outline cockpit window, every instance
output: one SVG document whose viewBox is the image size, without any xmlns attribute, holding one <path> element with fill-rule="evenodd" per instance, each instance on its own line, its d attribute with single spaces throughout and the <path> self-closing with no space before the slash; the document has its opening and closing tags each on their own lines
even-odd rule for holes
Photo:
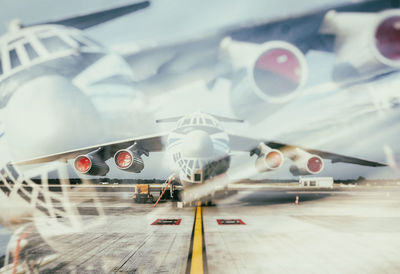
<svg viewBox="0 0 400 274">
<path fill-rule="evenodd" d="M 39 56 L 35 50 L 30 43 L 26 43 L 25 42 L 24 47 L 26 51 L 28 56 L 29 56 L 30 60 L 32 60 L 38 57 L 39 57 Z"/>
<path fill-rule="evenodd" d="M 182 125 L 186 125 L 190 124 L 190 119 L 187 118 L 186 120 L 185 118 L 183 122 Z"/>
<path fill-rule="evenodd" d="M 69 49 L 72 47 L 59 38 L 61 37 L 55 36 L 51 36 L 49 37 L 44 37 L 40 38 L 41 41 L 44 45 L 47 50 L 51 53 L 52 53 L 63 50 Z"/>
<path fill-rule="evenodd" d="M 193 121 L 193 123 L 191 124 L 196 125 L 197 123 L 197 118 L 194 118 Z"/>
<path fill-rule="evenodd" d="M 9 51 L 9 55 L 10 59 L 11 68 L 13 68 L 17 67 L 21 65 L 21 63 L 17 54 L 16 49 L 13 49 Z"/>
</svg>

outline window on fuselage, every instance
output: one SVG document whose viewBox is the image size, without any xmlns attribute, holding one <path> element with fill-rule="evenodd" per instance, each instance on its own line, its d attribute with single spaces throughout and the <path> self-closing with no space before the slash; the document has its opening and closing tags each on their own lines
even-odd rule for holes
<svg viewBox="0 0 400 274">
<path fill-rule="evenodd" d="M 21 63 L 17 54 L 16 49 L 13 49 L 9 51 L 10 62 L 11 68 L 13 68 L 17 67 L 21 65 Z"/>
<path fill-rule="evenodd" d="M 39 56 L 35 50 L 30 43 L 24 43 L 24 47 L 30 60 L 34 60 L 35 59 Z"/>
<path fill-rule="evenodd" d="M 1 57 L 0 59 L 0 75 L 4 74 L 3 73 L 2 62 Z"/>
<path fill-rule="evenodd" d="M 48 51 L 51 53 L 53 53 L 71 48 L 71 46 L 69 45 L 60 38 L 61 37 L 55 36 L 51 36 L 49 37 L 44 37 L 40 38 L 40 40 Z"/>
</svg>

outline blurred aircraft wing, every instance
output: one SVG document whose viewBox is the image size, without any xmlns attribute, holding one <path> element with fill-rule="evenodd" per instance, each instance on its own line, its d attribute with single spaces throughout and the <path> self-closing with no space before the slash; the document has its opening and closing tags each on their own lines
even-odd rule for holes
<svg viewBox="0 0 400 274">
<path fill-rule="evenodd" d="M 162 151 L 164 147 L 164 141 L 168 134 L 158 134 L 156 135 L 150 135 L 141 137 L 133 138 L 111 142 L 77 149 L 62 152 L 49 155 L 46 155 L 27 160 L 18 161 L 11 163 L 14 165 L 23 165 L 36 164 L 54 161 L 61 160 L 65 161 L 76 157 L 79 155 L 86 154 L 92 152 L 101 148 L 102 158 L 104 161 L 114 156 L 117 151 L 121 149 L 127 148 L 136 143 L 138 143 L 143 150 L 147 152 L 153 152 Z"/>
<path fill-rule="evenodd" d="M 231 37 L 234 41 L 248 42 L 258 44 L 274 40 L 283 40 L 296 46 L 304 53 L 311 49 L 333 52 L 334 48 L 334 35 L 320 34 L 320 27 L 327 12 L 332 9 L 339 11 L 375 12 L 399 6 L 392 0 L 375 0 L 371 1 L 362 1 L 355 3 L 329 6 L 321 10 L 317 10 L 306 13 L 294 14 L 285 17 L 275 18 L 259 22 L 222 29 L 211 34 L 165 45 L 157 45 L 141 49 L 125 50 L 122 54 L 131 66 L 134 73 L 134 80 L 140 89 L 154 89 L 155 84 L 165 89 L 181 85 L 186 82 L 201 79 L 211 84 L 219 76 L 231 77 L 232 69 L 229 63 L 221 61 L 220 43 L 226 37 Z"/>
<path fill-rule="evenodd" d="M 111 9 L 78 16 L 54 21 L 42 22 L 37 24 L 59 24 L 80 29 L 84 29 L 89 28 L 94 26 L 111 20 L 136 11 L 146 8 L 150 5 L 150 1 L 141 1 L 143 2 L 138 2 L 131 4 Z"/>
<path fill-rule="evenodd" d="M 376 167 L 383 166 L 387 166 L 387 164 L 382 163 L 343 155 L 324 151 L 314 149 L 310 149 L 295 145 L 290 144 L 286 144 L 272 141 L 264 141 L 255 139 L 248 137 L 229 134 L 230 144 L 232 151 L 247 151 L 251 153 L 257 146 L 261 142 L 265 143 L 268 146 L 273 149 L 279 149 L 284 154 L 296 148 L 303 150 L 309 153 L 317 155 L 325 159 L 331 160 L 333 164 L 339 162 L 348 163 L 366 166 Z"/>
</svg>

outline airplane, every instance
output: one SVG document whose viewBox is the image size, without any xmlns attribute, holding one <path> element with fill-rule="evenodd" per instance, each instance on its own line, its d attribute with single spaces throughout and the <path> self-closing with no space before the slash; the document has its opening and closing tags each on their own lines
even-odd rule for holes
<svg viewBox="0 0 400 274">
<path fill-rule="evenodd" d="M 362 1 L 355 3 L 330 6 L 325 9 L 298 14 L 224 28 L 209 35 L 197 36 L 182 42 L 160 45 L 151 45 L 140 50 L 125 51 L 123 56 L 128 61 L 136 75 L 135 86 L 149 92 L 156 90 L 173 90 L 176 86 L 199 78 L 207 82 L 209 88 L 213 90 L 217 81 L 225 78 L 231 83 L 229 100 L 233 114 L 255 124 L 278 111 L 288 103 L 314 90 L 321 92 L 328 88 L 342 92 L 350 87 L 374 81 L 390 81 L 385 78 L 398 70 L 395 41 L 399 31 L 394 27 L 398 21 L 398 2 L 385 0 L 383 1 Z M 312 67 L 307 60 L 307 55 L 314 51 L 332 52 L 337 58 L 331 77 L 332 85 L 319 87 L 310 81 L 311 76 L 319 67 Z"/>
<path fill-rule="evenodd" d="M 80 135 L 77 139 L 80 145 L 90 144 L 102 130 L 109 130 L 120 138 L 124 135 L 117 133 L 118 129 L 112 128 L 115 119 L 119 119 L 119 127 L 124 123 L 130 128 L 134 125 L 134 121 L 122 118 L 115 114 L 115 107 L 104 107 L 104 101 L 114 101 L 118 108 L 131 107 L 133 101 L 138 105 L 146 105 L 139 91 L 133 88 L 130 67 L 123 58 L 87 36 L 82 30 L 98 25 L 124 15 L 144 9 L 150 6 L 148 0 L 107 10 L 60 20 L 30 25 L 24 25 L 17 20 L 12 21 L 7 32 L 0 37 L 0 108 L 3 138 L 7 139 L 7 145 L 14 156 L 30 157 L 34 155 L 32 147 L 41 147 L 41 153 L 59 151 L 72 142 L 68 138 L 69 132 L 87 130 L 86 134 Z M 21 128 L 34 133 L 28 141 L 20 142 Z M 110 91 L 117 92 L 118 96 L 110 95 Z M 139 106 L 138 111 L 130 110 L 139 117 Z M 69 110 L 75 109 L 74 114 Z M 60 142 L 53 142 L 56 138 Z M 46 147 L 41 145 L 45 141 Z"/>
<path fill-rule="evenodd" d="M 339 39 L 334 48 L 334 36 L 341 37 L 342 31 L 336 28 L 334 32 L 329 26 L 342 17 L 332 16 L 332 9 L 342 12 L 377 12 L 384 9 L 397 7 L 394 1 L 370 1 L 331 7 L 322 10 L 259 22 L 246 26 L 236 26 L 221 30 L 216 34 L 166 46 L 160 45 L 120 56 L 113 54 L 79 31 L 133 11 L 148 7 L 148 2 L 138 3 L 107 11 L 31 26 L 11 24 L 10 31 L 1 37 L 0 44 L 2 48 L 2 69 L 0 77 L 0 104 L 8 113 L 3 117 L 5 138 L 16 161 L 97 143 L 129 137 L 128 129 L 137 128 L 136 119 L 128 119 L 122 115 L 116 118 L 114 114 L 122 109 L 136 112 L 131 116 L 147 117 L 151 111 L 143 106 L 154 98 L 143 99 L 142 95 L 151 96 L 154 92 L 163 93 L 167 87 L 174 88 L 199 78 L 207 81 L 210 87 L 223 76 L 231 81 L 230 103 L 233 114 L 253 123 L 259 122 L 302 94 L 307 85 L 307 75 L 312 72 L 307 63 L 304 54 L 311 50 L 335 51 L 341 48 L 352 49 L 354 44 L 348 39 Z M 384 11 L 376 15 L 375 19 L 368 23 L 371 29 L 381 29 L 379 37 L 383 37 L 388 31 L 384 20 L 397 17 Z M 28 140 L 21 138 L 20 127 L 36 133 Z M 370 81 L 372 76 L 361 72 L 361 79 L 355 77 L 356 83 Z M 375 66 L 377 75 L 373 80 L 384 81 L 381 77 L 382 70 Z M 393 64 L 389 62 L 383 72 L 397 70 Z M 111 132 L 107 140 L 102 139 L 105 131 Z M 333 70 L 335 75 L 341 70 L 342 64 Z M 350 85 L 346 79 L 338 89 Z M 49 120 L 49 124 L 36 122 L 43 119 Z M 86 132 L 72 137 L 71 132 Z M 372 53 L 364 59 L 376 59 Z M 111 98 L 118 101 L 113 104 L 107 103 Z M 73 114 L 68 110 L 73 107 L 77 110 Z M 379 59 L 390 60 L 390 55 Z M 333 76 L 340 82 L 343 78 Z M 40 90 L 33 94 L 31 90 Z M 360 34 L 364 39 L 367 34 Z M 63 120 L 62 126 L 58 120 Z"/>
<path fill-rule="evenodd" d="M 214 115 L 199 111 L 187 115 L 155 120 L 159 123 L 176 122 L 175 128 L 169 132 L 148 136 L 141 136 L 113 142 L 101 144 L 44 156 L 22 161 L 16 161 L 11 164 L 17 166 L 39 164 L 55 161 L 65 162 L 72 159 L 75 170 L 83 175 L 104 176 L 109 172 L 110 168 L 106 161 L 111 158 L 117 168 L 123 171 L 135 173 L 140 173 L 145 167 L 142 155 L 148 156 L 153 152 L 165 151 L 171 172 L 170 178 L 174 177 L 176 182 L 185 188 L 203 184 L 218 176 L 226 173 L 230 166 L 232 152 L 247 152 L 251 156 L 256 155 L 254 164 L 258 172 L 267 172 L 281 168 L 286 156 L 293 162 L 290 171 L 295 175 L 318 174 L 323 170 L 324 165 L 323 158 L 328 159 L 335 163 L 340 162 L 375 167 L 384 166 L 386 164 L 312 149 L 308 149 L 272 141 L 265 141 L 229 133 L 223 128 L 222 123 L 243 122 L 243 120 Z M 172 196 L 177 198 L 180 190 L 176 189 Z"/>
</svg>

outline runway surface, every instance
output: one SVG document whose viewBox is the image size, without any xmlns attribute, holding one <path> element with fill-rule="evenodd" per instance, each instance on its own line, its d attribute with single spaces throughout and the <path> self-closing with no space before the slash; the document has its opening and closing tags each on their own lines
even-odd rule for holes
<svg viewBox="0 0 400 274">
<path fill-rule="evenodd" d="M 216 200 L 214 206 L 177 208 L 176 203 L 168 202 L 161 203 L 154 209 L 152 204 L 135 204 L 129 198 L 131 193 L 117 192 L 98 192 L 107 218 L 92 216 L 89 204 L 86 213 L 82 212 L 85 219 L 92 221 L 101 218 L 100 224 L 92 227 L 88 231 L 43 238 L 36 230 L 31 233 L 31 242 L 35 243 L 29 251 L 31 257 L 44 258 L 39 269 L 41 273 L 65 272 L 88 273 L 288 273 L 400 273 L 400 188 L 355 188 L 342 191 L 331 190 L 309 191 L 296 191 L 246 190 L 225 198 Z M 157 219 L 180 219 L 179 224 L 155 225 Z M 295 204 L 296 196 L 299 196 L 299 205 Z"/>
</svg>

